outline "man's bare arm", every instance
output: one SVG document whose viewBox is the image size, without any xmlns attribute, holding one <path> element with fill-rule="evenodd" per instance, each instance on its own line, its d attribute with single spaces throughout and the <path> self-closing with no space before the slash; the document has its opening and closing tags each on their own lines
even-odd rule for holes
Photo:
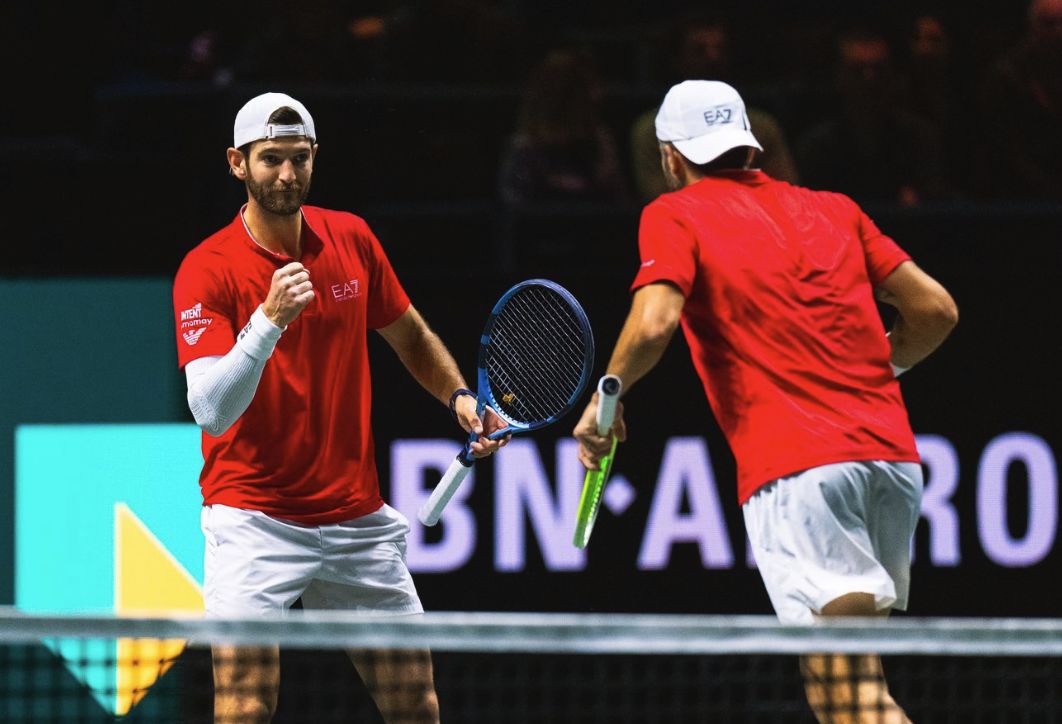
<svg viewBox="0 0 1062 724">
<path fill-rule="evenodd" d="M 403 364 L 418 383 L 435 398 L 445 405 L 455 389 L 468 386 L 455 361 L 437 334 L 431 330 L 424 319 L 411 304 L 400 317 L 389 325 L 377 330 L 394 350 Z"/>
<path fill-rule="evenodd" d="M 400 317 L 389 325 L 377 330 L 394 350 L 405 367 L 419 384 L 434 397 L 445 405 L 449 403 L 450 397 L 458 388 L 467 388 L 467 384 L 452 356 L 442 341 L 411 304 Z M 480 436 L 478 441 L 471 443 L 471 449 L 476 457 L 489 455 L 508 442 L 508 438 L 488 440 L 486 436 L 504 427 L 505 423 L 489 409 L 483 421 L 478 417 L 476 398 L 470 395 L 461 395 L 454 401 L 458 424 L 468 432 L 474 431 Z"/>
<path fill-rule="evenodd" d="M 952 297 L 942 285 L 923 271 L 912 262 L 908 261 L 897 267 L 874 291 L 878 299 L 897 308 L 899 314 L 889 336 L 892 349 L 891 360 L 894 365 L 904 369 L 912 367 L 933 352 L 947 337 L 958 322 L 958 308 Z"/>
<path fill-rule="evenodd" d="M 653 283 L 638 289 L 633 296 L 631 308 L 607 368 L 607 372 L 621 378 L 624 393 L 656 366 L 666 349 L 679 323 L 685 298 L 678 288 L 668 283 Z M 598 461 L 611 447 L 611 434 L 615 434 L 621 441 L 627 439 L 621 404 L 617 408 L 617 414 L 611 433 L 604 436 L 598 435 L 596 421 L 597 397 L 595 393 L 572 433 L 580 443 L 579 459 L 587 469 L 597 469 Z"/>
<path fill-rule="evenodd" d="M 677 287 L 667 283 L 653 283 L 638 289 L 633 295 L 631 308 L 608 365 L 607 372 L 621 377 L 624 392 L 628 391 L 658 363 L 669 343 L 679 323 L 685 299 Z"/>
</svg>

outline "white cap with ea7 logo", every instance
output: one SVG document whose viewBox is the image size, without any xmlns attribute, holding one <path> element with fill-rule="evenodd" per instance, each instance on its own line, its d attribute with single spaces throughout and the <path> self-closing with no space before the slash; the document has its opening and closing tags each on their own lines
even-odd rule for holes
<svg viewBox="0 0 1062 724">
<path fill-rule="evenodd" d="M 258 96 L 247 102 L 237 114 L 234 126 L 234 147 L 239 148 L 254 141 L 279 137 L 302 136 L 307 137 L 312 143 L 316 141 L 316 134 L 312 117 L 302 103 L 283 93 L 270 92 Z M 300 115 L 302 123 L 292 124 L 269 124 L 269 117 L 279 108 L 289 107 Z"/>
<path fill-rule="evenodd" d="M 655 119 L 657 140 L 671 142 L 681 154 L 694 164 L 705 164 L 736 147 L 747 146 L 763 150 L 752 133 L 743 100 L 733 87 L 720 81 L 690 80 L 675 85 L 667 93 Z"/>
</svg>

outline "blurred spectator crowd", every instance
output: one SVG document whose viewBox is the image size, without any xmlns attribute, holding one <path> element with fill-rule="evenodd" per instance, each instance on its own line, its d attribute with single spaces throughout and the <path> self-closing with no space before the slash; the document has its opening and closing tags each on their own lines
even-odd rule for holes
<svg viewBox="0 0 1062 724">
<path fill-rule="evenodd" d="M 669 85 L 687 78 L 722 79 L 736 86 L 746 99 L 754 132 L 765 148 L 760 165 L 778 179 L 847 193 L 862 203 L 909 208 L 936 202 L 1062 202 L 1062 0 L 1000 0 L 976 4 L 839 2 L 573 2 L 520 0 L 318 0 L 164 4 L 120 0 L 102 8 L 42 2 L 17 6 L 5 46 L 9 66 L 30 69 L 14 79 L 10 97 L 24 97 L 23 111 L 0 115 L 7 158 L 104 159 L 127 180 L 141 162 L 172 162 L 174 192 L 188 203 L 216 196 L 212 183 L 225 183 L 223 153 L 235 108 L 261 90 L 285 90 L 305 101 L 316 116 L 322 147 L 314 201 L 355 208 L 361 203 L 489 201 L 507 206 L 568 203 L 637 207 L 664 191 L 653 124 L 656 107 Z M 238 193 L 216 203 L 226 209 Z"/>
</svg>

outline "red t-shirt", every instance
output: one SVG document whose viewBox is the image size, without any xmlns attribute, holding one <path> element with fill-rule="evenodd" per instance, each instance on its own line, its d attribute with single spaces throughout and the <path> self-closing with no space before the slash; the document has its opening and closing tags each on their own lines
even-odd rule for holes
<svg viewBox="0 0 1062 724">
<path fill-rule="evenodd" d="M 676 192 L 663 195 L 643 209 L 639 235 L 642 263 L 631 290 L 660 281 L 672 282 L 686 296 L 681 324 L 710 404 L 738 463 L 738 501 L 743 504 L 760 486 L 779 477 L 829 463 L 878 459 L 915 462 L 919 460 L 898 384 L 890 369 L 890 348 L 873 295 L 873 288 L 910 257 L 878 229 L 854 202 L 841 194 L 813 191 L 776 181 L 758 171 L 740 171 L 711 176 Z"/>
<path fill-rule="evenodd" d="M 351 214 L 304 206 L 303 211 L 303 256 L 299 261 L 309 269 L 316 296 L 279 339 L 247 411 L 218 438 L 203 434 L 204 465 L 200 479 L 205 504 L 225 504 L 307 524 L 322 525 L 350 519 L 376 511 L 381 505 L 370 422 L 371 390 L 366 331 L 387 326 L 406 311 L 410 303 L 379 243 L 364 220 Z M 196 358 L 229 353 L 238 334 L 267 295 L 274 271 L 295 260 L 262 248 L 251 238 L 240 216 L 188 253 L 175 277 L 174 298 L 179 363 L 182 367 Z"/>
</svg>

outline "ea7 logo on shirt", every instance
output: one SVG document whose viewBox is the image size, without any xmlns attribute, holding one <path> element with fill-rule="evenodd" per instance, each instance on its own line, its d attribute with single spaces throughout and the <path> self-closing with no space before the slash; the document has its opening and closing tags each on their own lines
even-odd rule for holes
<svg viewBox="0 0 1062 724">
<path fill-rule="evenodd" d="M 360 285 L 358 279 L 352 279 L 344 283 L 331 285 L 330 289 L 336 301 L 345 301 L 357 298 L 360 294 Z"/>
<path fill-rule="evenodd" d="M 189 346 L 193 346 L 197 344 L 203 333 L 207 328 L 206 325 L 201 327 L 183 332 L 182 336 L 183 338 Z"/>
</svg>

